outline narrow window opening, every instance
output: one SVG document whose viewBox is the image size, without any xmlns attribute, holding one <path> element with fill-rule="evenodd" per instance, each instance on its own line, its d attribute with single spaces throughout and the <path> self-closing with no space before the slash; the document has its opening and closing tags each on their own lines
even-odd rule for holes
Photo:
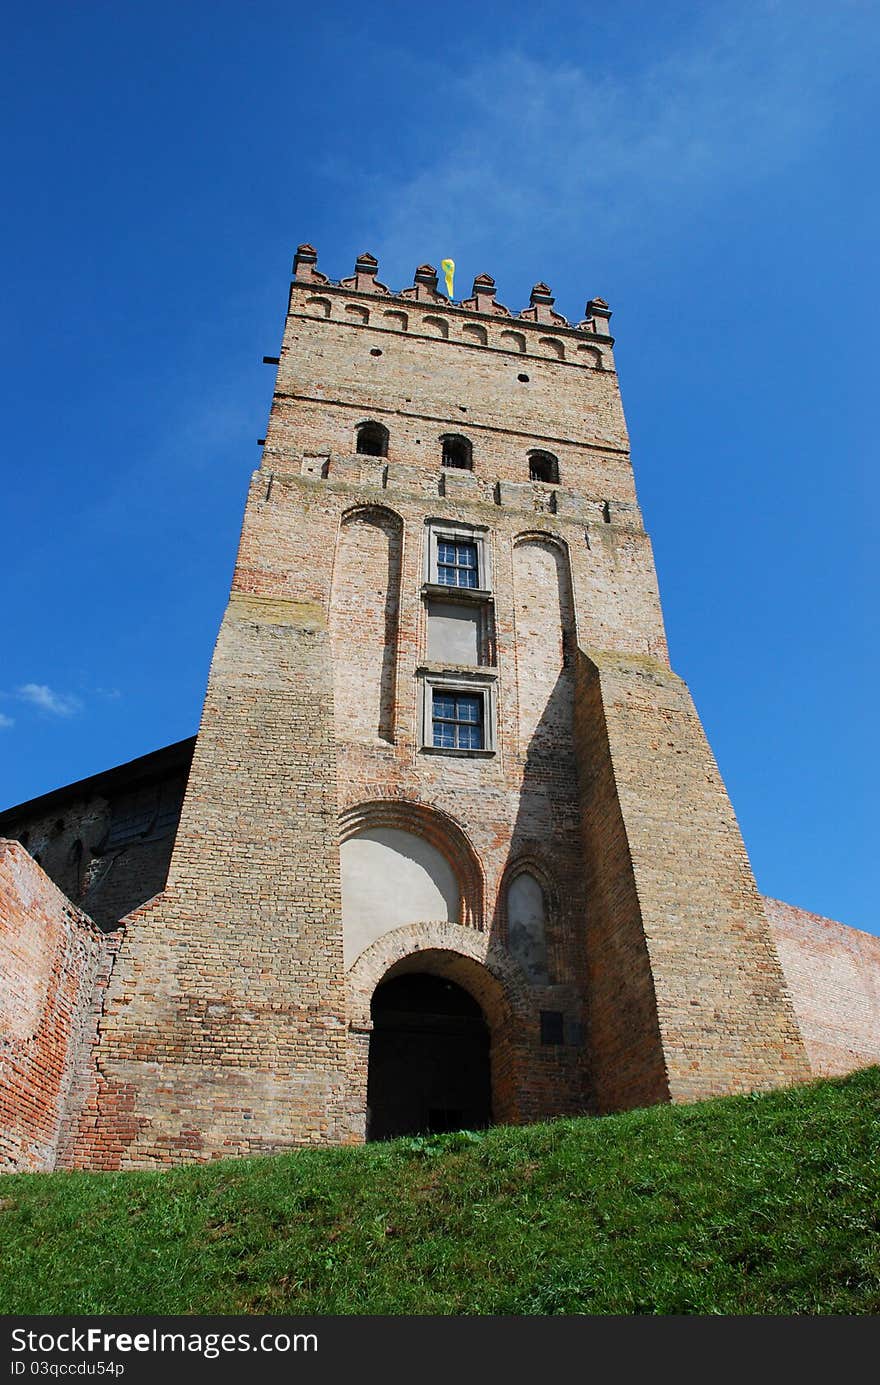
<svg viewBox="0 0 880 1385">
<path fill-rule="evenodd" d="M 360 425 L 357 431 L 357 439 L 356 450 L 358 454 L 381 457 L 387 456 L 389 435 L 387 429 L 380 424 L 370 421 Z"/>
<path fill-rule="evenodd" d="M 472 470 L 472 447 L 470 442 L 465 438 L 458 435 L 447 435 L 441 439 L 442 443 L 442 466 L 448 468 Z"/>
<path fill-rule="evenodd" d="M 529 455 L 529 471 L 530 481 L 550 484 L 558 484 L 559 478 L 558 458 L 547 452 L 534 452 Z"/>
</svg>

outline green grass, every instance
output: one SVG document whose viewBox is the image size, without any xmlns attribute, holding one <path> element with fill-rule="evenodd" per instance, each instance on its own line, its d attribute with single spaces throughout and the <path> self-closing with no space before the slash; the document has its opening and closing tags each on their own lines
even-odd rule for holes
<svg viewBox="0 0 880 1385">
<path fill-rule="evenodd" d="M 25 1314 L 182 1313 L 385 1314 L 859 1314 L 880 1313 L 880 1067 L 841 1079 L 759 1096 L 727 1098 L 686 1107 L 661 1106 L 597 1120 L 581 1119 L 343 1149 L 302 1150 L 289 1155 L 185 1167 L 154 1173 L 15 1175 L 0 1181 L 0 1312 Z"/>
</svg>

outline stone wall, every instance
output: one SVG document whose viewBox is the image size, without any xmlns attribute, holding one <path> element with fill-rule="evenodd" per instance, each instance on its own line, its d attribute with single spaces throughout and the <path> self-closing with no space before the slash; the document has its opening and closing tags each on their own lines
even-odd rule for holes
<svg viewBox="0 0 880 1385">
<path fill-rule="evenodd" d="M 73 907 L 17 841 L 0 840 L 0 1169 L 7 1171 L 51 1171 L 68 1132 L 80 1091 L 78 1084 L 95 1037 L 102 987 L 106 982 L 114 945 L 85 914 Z"/>
</svg>

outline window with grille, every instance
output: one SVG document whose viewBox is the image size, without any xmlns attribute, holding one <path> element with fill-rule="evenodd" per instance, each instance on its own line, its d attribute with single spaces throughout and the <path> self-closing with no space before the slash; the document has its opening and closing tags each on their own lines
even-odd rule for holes
<svg viewBox="0 0 880 1385">
<path fill-rule="evenodd" d="M 434 690 L 433 695 L 432 715 L 433 745 L 437 748 L 479 750 L 484 748 L 483 708 L 484 700 L 482 695 L 442 690 Z"/>
<path fill-rule="evenodd" d="M 437 580 L 440 585 L 454 587 L 475 589 L 479 586 L 478 575 L 478 559 L 476 543 L 451 539 L 439 539 L 437 546 Z"/>
<path fill-rule="evenodd" d="M 442 466 L 447 468 L 464 469 L 472 470 L 472 447 L 470 442 L 465 438 L 459 435 L 446 435 L 442 440 Z"/>
<path fill-rule="evenodd" d="M 530 480 L 550 484 L 559 484 L 559 470 L 557 458 L 548 452 L 531 452 L 529 456 L 529 472 Z"/>
</svg>

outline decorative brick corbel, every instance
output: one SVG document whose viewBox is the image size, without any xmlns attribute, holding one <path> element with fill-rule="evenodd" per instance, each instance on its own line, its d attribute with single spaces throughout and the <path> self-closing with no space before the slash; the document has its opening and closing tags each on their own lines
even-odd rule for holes
<svg viewBox="0 0 880 1385">
<path fill-rule="evenodd" d="M 472 297 L 459 305 L 463 308 L 489 315 L 499 315 L 510 317 L 510 310 L 495 301 L 496 288 L 495 281 L 490 275 L 484 273 L 477 276 L 473 282 Z"/>
<path fill-rule="evenodd" d="M 569 326 L 566 318 L 553 310 L 554 298 L 548 285 L 540 281 L 533 287 L 530 297 L 530 307 L 517 314 L 520 319 L 532 321 L 550 326 L 555 325 Z"/>
<path fill-rule="evenodd" d="M 314 247 L 306 243 L 297 246 L 293 266 L 293 278 L 299 282 L 319 284 L 325 284 L 329 282 L 328 278 L 316 270 L 317 258 L 317 253 Z"/>
<path fill-rule="evenodd" d="M 377 280 L 378 262 L 376 258 L 368 252 L 363 252 L 356 260 L 354 276 L 340 281 L 340 286 L 364 293 L 390 295 L 390 290 Z"/>
</svg>

